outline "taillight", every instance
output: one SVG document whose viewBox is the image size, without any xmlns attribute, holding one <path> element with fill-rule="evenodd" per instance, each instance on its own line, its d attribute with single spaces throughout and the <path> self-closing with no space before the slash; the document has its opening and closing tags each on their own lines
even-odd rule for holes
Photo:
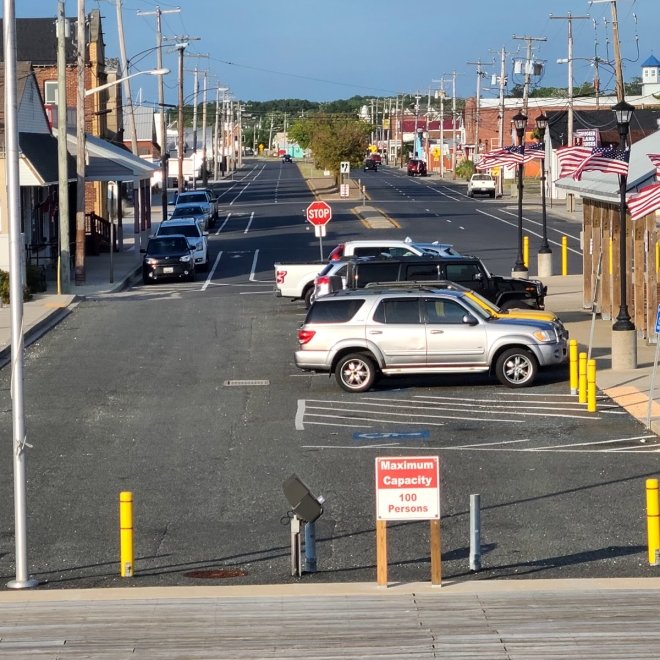
<svg viewBox="0 0 660 660">
<path fill-rule="evenodd" d="M 319 287 L 323 285 L 329 285 L 331 279 L 327 276 L 317 276 L 314 282 L 316 287 Z"/>
<path fill-rule="evenodd" d="M 312 330 L 300 329 L 298 331 L 298 340 L 301 345 L 308 343 L 314 336 L 316 332 Z"/>
<path fill-rule="evenodd" d="M 344 244 L 340 244 L 334 249 L 333 249 L 329 256 L 329 260 L 331 261 L 335 261 L 339 260 L 343 257 L 344 249 Z"/>
<path fill-rule="evenodd" d="M 283 283 L 287 273 L 287 271 L 283 270 L 278 270 L 276 273 L 276 282 L 277 284 L 281 284 Z"/>
</svg>

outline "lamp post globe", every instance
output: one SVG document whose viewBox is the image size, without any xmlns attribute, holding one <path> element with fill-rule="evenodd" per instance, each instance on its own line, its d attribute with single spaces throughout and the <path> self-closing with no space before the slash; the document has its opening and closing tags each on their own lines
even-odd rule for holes
<svg viewBox="0 0 660 660">
<path fill-rule="evenodd" d="M 512 272 L 513 277 L 526 277 L 528 270 L 524 262 L 523 249 L 523 242 L 522 219 L 523 213 L 522 209 L 523 189 L 523 173 L 524 165 L 522 162 L 517 165 L 518 171 L 518 179 L 517 183 L 518 197 L 518 226 L 517 257 Z M 524 133 L 527 123 L 527 117 L 519 111 L 512 119 L 513 124 L 518 138 L 518 145 L 522 147 L 522 151 L 524 156 Z"/>
</svg>

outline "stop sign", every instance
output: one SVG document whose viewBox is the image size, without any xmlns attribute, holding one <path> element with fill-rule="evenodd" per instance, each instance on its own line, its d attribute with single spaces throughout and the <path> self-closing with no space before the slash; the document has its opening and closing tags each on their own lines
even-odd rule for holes
<svg viewBox="0 0 660 660">
<path fill-rule="evenodd" d="M 332 219 L 332 211 L 330 206 L 324 201 L 314 201 L 306 208 L 306 217 L 307 221 L 316 226 L 326 225 Z"/>
</svg>

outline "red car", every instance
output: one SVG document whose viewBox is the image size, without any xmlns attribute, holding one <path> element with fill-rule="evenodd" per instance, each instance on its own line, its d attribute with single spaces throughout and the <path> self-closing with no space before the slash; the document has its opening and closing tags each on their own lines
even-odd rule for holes
<svg viewBox="0 0 660 660">
<path fill-rule="evenodd" d="M 372 153 L 367 157 L 370 159 L 374 161 L 379 165 L 383 164 L 382 163 L 382 157 L 380 153 L 374 152 L 376 153 Z"/>
<path fill-rule="evenodd" d="M 427 169 L 426 162 L 421 160 L 415 159 L 408 160 L 407 171 L 408 176 L 427 176 Z"/>
</svg>

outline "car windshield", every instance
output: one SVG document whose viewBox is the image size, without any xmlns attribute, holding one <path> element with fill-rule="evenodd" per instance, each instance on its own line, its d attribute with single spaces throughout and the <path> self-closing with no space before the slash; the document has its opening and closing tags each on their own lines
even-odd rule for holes
<svg viewBox="0 0 660 660">
<path fill-rule="evenodd" d="M 158 236 L 167 235 L 173 235 L 177 234 L 186 236 L 188 238 L 196 238 L 200 237 L 199 227 L 195 224 L 191 224 L 189 225 L 160 225 L 158 232 Z"/>
<path fill-rule="evenodd" d="M 192 193 L 188 194 L 184 194 L 180 195 L 177 201 L 180 203 L 191 203 L 195 202 L 200 203 L 207 203 L 208 201 L 207 197 L 205 193 Z"/>
<path fill-rule="evenodd" d="M 198 215 L 204 215 L 204 210 L 199 206 L 183 206 L 179 207 L 176 207 L 171 217 L 173 218 L 180 217 L 188 217 Z"/>
<path fill-rule="evenodd" d="M 478 303 L 472 299 L 466 294 L 461 299 L 464 304 L 469 307 L 471 312 L 472 312 L 477 316 L 484 319 L 492 319 L 496 317 L 488 310 L 484 308 Z"/>
<path fill-rule="evenodd" d="M 154 256 L 163 256 L 173 254 L 184 253 L 189 251 L 188 241 L 184 237 L 179 235 L 180 236 L 164 237 L 162 238 L 158 237 L 151 239 L 148 244 L 146 254 Z"/>
</svg>

